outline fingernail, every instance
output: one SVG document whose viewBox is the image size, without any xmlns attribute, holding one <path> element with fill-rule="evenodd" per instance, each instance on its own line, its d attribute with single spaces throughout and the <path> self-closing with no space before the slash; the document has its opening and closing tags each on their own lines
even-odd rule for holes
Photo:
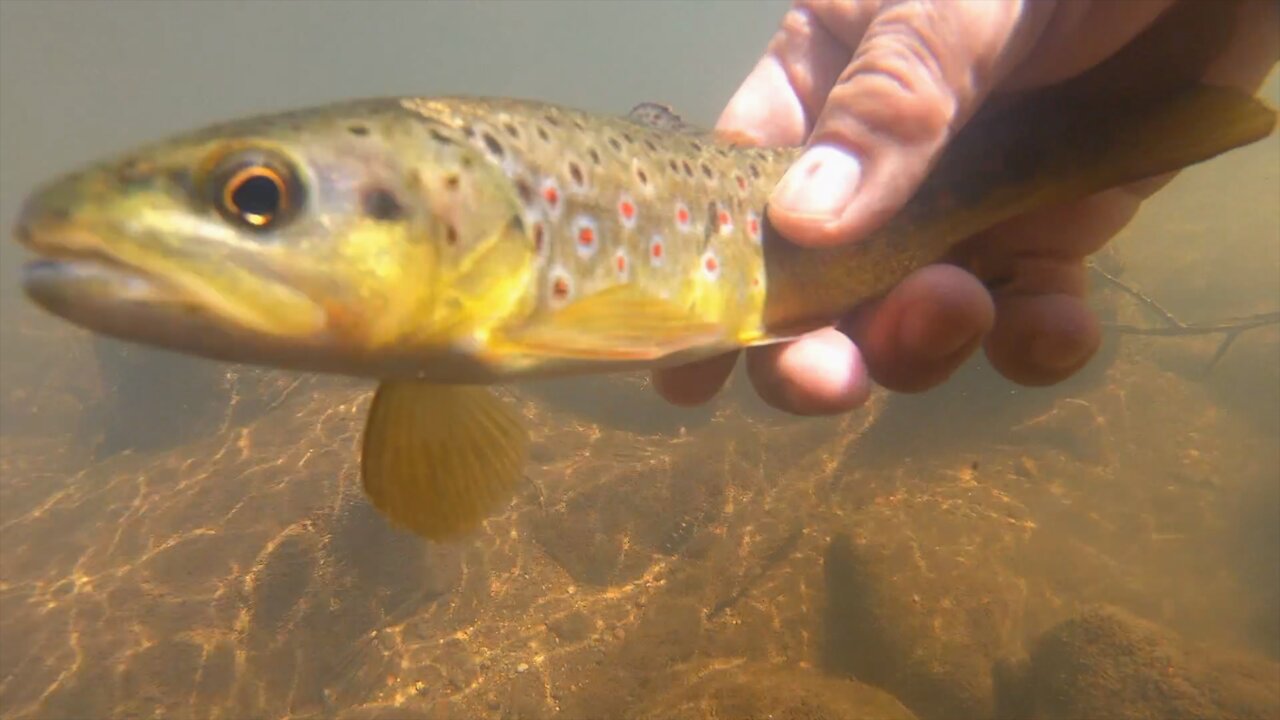
<svg viewBox="0 0 1280 720">
<path fill-rule="evenodd" d="M 855 196 L 861 176 L 861 167 L 858 159 L 846 151 L 827 145 L 815 145 L 806 151 L 796 163 L 789 169 L 773 192 L 769 203 L 774 207 L 789 213 L 829 220 L 837 219 Z"/>
</svg>

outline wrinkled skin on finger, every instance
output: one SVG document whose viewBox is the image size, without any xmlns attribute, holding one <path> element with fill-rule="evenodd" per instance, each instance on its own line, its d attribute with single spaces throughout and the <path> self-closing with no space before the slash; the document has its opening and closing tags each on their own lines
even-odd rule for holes
<svg viewBox="0 0 1280 720">
<path fill-rule="evenodd" d="M 1116 53 L 1170 9 L 1175 0 L 1067 0 L 1013 3 L 953 0 L 862 0 L 831 2 L 801 0 L 787 13 L 766 51 L 724 110 L 717 127 L 765 145 L 807 145 L 770 197 L 769 219 L 788 240 L 809 247 L 854 242 L 887 221 L 907 202 L 956 131 L 993 94 L 1043 86 L 1076 76 Z M 1061 381 L 1084 366 L 1100 346 L 1100 325 L 1086 303 L 1085 258 L 1102 247 L 1135 216 L 1142 200 L 1168 181 L 1167 177 L 1105 192 L 1084 201 L 1015 218 L 961 244 L 945 264 L 919 269 L 883 297 L 864 305 L 836 326 L 786 344 L 748 350 L 747 369 L 759 394 L 774 407 L 800 414 L 833 414 L 859 407 L 868 397 L 870 378 L 894 391 L 919 392 L 943 382 L 980 346 L 1001 375 L 1024 385 L 1046 385 Z M 1275 63 L 1280 49 L 1280 5 L 1268 0 L 1217 4 L 1234 30 L 1225 51 L 1208 66 L 1205 80 L 1255 92 Z M 655 385 L 664 397 L 679 404 L 695 404 L 711 398 L 733 370 L 733 355 L 658 373 Z"/>
</svg>

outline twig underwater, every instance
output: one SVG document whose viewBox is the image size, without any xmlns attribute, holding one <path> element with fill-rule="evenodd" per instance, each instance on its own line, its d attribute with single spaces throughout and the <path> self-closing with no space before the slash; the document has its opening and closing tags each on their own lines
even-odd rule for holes
<svg viewBox="0 0 1280 720">
<path fill-rule="evenodd" d="M 1262 327 L 1280 324 L 1280 310 L 1225 318 L 1205 322 L 1189 323 L 1179 320 L 1174 314 L 1148 295 L 1098 266 L 1090 261 L 1088 268 L 1112 286 L 1137 300 L 1141 306 L 1160 318 L 1163 324 L 1151 326 L 1104 322 L 1103 328 L 1121 334 L 1157 337 L 1177 337 L 1222 334 L 1223 338 L 1217 349 L 1202 371 L 1204 375 L 1210 374 L 1236 340 L 1245 332 Z"/>
</svg>

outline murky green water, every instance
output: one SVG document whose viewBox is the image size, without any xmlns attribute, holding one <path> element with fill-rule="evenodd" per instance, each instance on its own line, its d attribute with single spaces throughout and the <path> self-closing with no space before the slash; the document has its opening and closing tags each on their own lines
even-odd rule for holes
<svg viewBox="0 0 1280 720">
<path fill-rule="evenodd" d="M 804 421 L 765 410 L 740 383 L 706 410 L 678 411 L 656 401 L 639 378 L 592 379 L 525 388 L 518 394 L 535 434 L 528 482 L 507 510 L 467 543 L 433 546 L 388 528 L 358 493 L 357 442 L 371 387 L 359 382 L 233 368 L 95 340 L 32 309 L 16 292 L 17 249 L 5 241 L 0 257 L 0 716 L 17 718 L 786 717 L 862 718 L 1065 717 L 1080 707 L 1110 715 L 1280 715 L 1280 327 L 1250 330 L 1206 373 L 1222 336 L 1108 337 L 1106 350 L 1075 380 L 1047 390 L 1016 389 L 976 361 L 945 387 L 922 396 L 877 396 L 866 410 L 841 418 Z M 710 121 L 770 35 L 784 4 L 386 3 L 371 9 L 349 4 L 2 3 L 0 17 L 0 226 L 10 228 L 20 199 L 39 181 L 112 151 L 215 119 L 364 95 L 461 92 L 527 96 L 616 113 L 645 98 L 672 103 L 695 121 Z M 1099 262 L 1189 323 L 1280 310 L 1280 142 L 1275 139 L 1186 173 L 1153 201 Z M 1098 307 L 1119 322 L 1149 325 L 1157 320 L 1130 297 L 1102 289 Z"/>
</svg>

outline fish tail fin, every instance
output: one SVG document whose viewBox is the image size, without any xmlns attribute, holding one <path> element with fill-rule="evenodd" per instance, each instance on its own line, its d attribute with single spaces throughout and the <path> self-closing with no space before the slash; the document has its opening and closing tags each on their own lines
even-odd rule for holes
<svg viewBox="0 0 1280 720">
<path fill-rule="evenodd" d="M 862 301 L 882 294 L 915 269 L 940 259 L 956 244 L 1009 219 L 1044 208 L 1074 202 L 1106 190 L 1179 170 L 1267 137 L 1276 129 L 1276 111 L 1260 100 L 1236 89 L 1195 84 L 1159 94 L 1117 99 L 1063 102 L 1046 89 L 977 116 L 960 132 L 908 204 L 883 228 L 860 241 L 830 248 L 801 250 L 787 242 L 766 242 L 765 256 L 769 287 L 764 316 L 764 337 L 778 337 L 815 320 L 831 321 Z"/>
<path fill-rule="evenodd" d="M 1065 196 L 1085 195 L 1182 169 L 1260 140 L 1275 132 L 1277 112 L 1258 99 L 1235 89 L 1200 84 L 1173 94 L 1149 107 L 1140 103 L 1131 111 L 1111 115 L 1099 112 L 1087 126 L 1095 127 L 1101 136 L 1103 124 L 1110 126 L 1105 142 L 1088 150 L 1097 153 L 1096 163 L 1083 162 L 1075 173 L 1076 181 L 1059 191 Z"/>
<path fill-rule="evenodd" d="M 1276 127 L 1277 113 L 1261 100 L 1232 88 L 1197 84 L 1155 98 L 1147 97 L 1128 103 L 1093 103 L 1083 109 L 1036 105 L 1024 113 L 1016 109 L 958 139 L 956 149 L 945 158 L 913 201 L 921 206 L 915 215 L 918 220 L 927 208 L 941 209 L 958 194 L 973 193 L 968 204 L 961 197 L 958 212 L 928 212 L 929 244 L 942 251 L 958 241 L 1018 215 L 1046 207 L 1076 201 L 1106 190 L 1183 169 L 1267 137 Z M 997 167 L 973 173 L 971 169 L 991 166 L 980 158 L 994 149 Z"/>
</svg>

